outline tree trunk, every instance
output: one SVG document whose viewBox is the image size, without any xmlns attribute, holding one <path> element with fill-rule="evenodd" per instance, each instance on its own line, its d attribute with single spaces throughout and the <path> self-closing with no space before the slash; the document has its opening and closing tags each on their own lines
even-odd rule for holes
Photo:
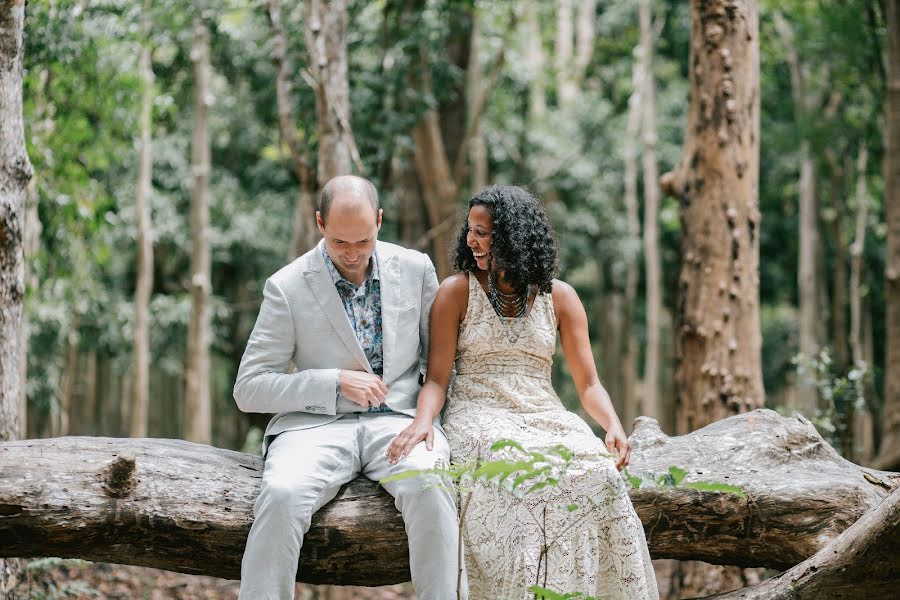
<svg viewBox="0 0 900 600">
<path fill-rule="evenodd" d="M 98 418 L 96 409 L 97 403 L 97 354 L 95 350 L 89 350 L 86 355 L 84 372 L 85 374 L 85 391 L 84 398 L 80 413 L 81 415 L 81 422 L 86 425 L 85 429 L 82 433 L 88 435 L 94 435 L 98 434 Z"/>
<path fill-rule="evenodd" d="M 844 241 L 843 228 L 843 216 L 845 208 L 842 198 L 845 188 L 844 182 L 845 178 L 844 169 L 839 159 L 831 151 L 826 151 L 832 172 L 829 190 L 830 204 L 835 216 L 829 220 L 830 235 L 834 249 L 834 268 L 832 278 L 831 309 L 830 307 L 833 355 L 835 364 L 839 372 L 845 372 L 851 361 L 848 338 L 847 311 L 847 269 L 849 249 Z"/>
<path fill-rule="evenodd" d="M 22 377 L 21 333 L 25 287 L 24 273 L 23 228 L 26 189 L 32 174 L 32 167 L 26 151 L 23 120 L 22 82 L 23 72 L 23 36 L 25 5 L 23 0 L 4 2 L 0 8 L 0 57 L 2 64 L 0 71 L 0 442 L 17 439 L 20 429 L 20 406 L 24 384 Z M 10 593 L 17 585 L 22 569 L 19 561 L 0 560 L 0 597 Z"/>
<path fill-rule="evenodd" d="M 209 241 L 209 210 L 208 206 L 210 163 L 210 150 L 208 112 L 212 99 L 209 87 L 210 70 L 209 59 L 209 31 L 201 16 L 195 16 L 193 26 L 194 41 L 191 56 L 194 66 L 194 106 L 192 144 L 192 158 L 193 188 L 191 210 L 192 247 L 191 268 L 191 314 L 188 332 L 188 353 L 185 377 L 185 412 L 184 433 L 185 439 L 202 443 L 210 443 L 212 438 L 212 425 L 210 383 L 210 360 L 209 349 L 211 336 L 209 307 L 211 292 L 211 265 Z"/>
<path fill-rule="evenodd" d="M 799 342 L 801 354 L 808 358 L 815 358 L 819 353 L 818 324 L 818 301 L 819 283 L 817 275 L 817 251 L 819 243 L 814 164 L 809 140 L 801 133 L 799 156 L 799 205 L 798 210 L 799 230 L 798 283 L 799 311 Z M 802 128 L 810 112 L 805 79 L 799 56 L 794 44 L 794 33 L 789 23 L 776 11 L 773 15 L 774 24 L 783 45 L 789 69 L 794 106 L 795 126 Z M 815 417 L 818 407 L 817 391 L 809 376 L 800 375 L 797 381 L 796 403 L 791 408 L 809 417 Z"/>
<path fill-rule="evenodd" d="M 546 101 L 545 56 L 542 42 L 540 22 L 537 12 L 536 0 L 526 0 L 524 11 L 523 35 L 527 60 L 525 66 L 527 70 L 529 83 L 529 101 L 528 118 L 529 122 L 542 118 L 546 112 Z"/>
<path fill-rule="evenodd" d="M 318 136 L 317 176 L 320 189 L 332 177 L 351 173 L 353 161 L 361 169 L 350 123 L 350 107 L 347 56 L 347 0 L 303 0 L 303 14 L 305 22 L 305 37 L 316 100 Z"/>
<path fill-rule="evenodd" d="M 661 261 L 658 237 L 659 189 L 656 153 L 655 90 L 653 66 L 654 38 L 650 0 L 641 0 L 639 4 L 641 81 L 642 147 L 643 184 L 644 193 L 643 244 L 645 264 L 647 341 L 645 355 L 642 414 L 661 419 L 660 387 L 659 382 L 661 333 L 662 287 Z"/>
<path fill-rule="evenodd" d="M 569 106 L 577 95 L 577 88 L 573 76 L 573 30 L 574 22 L 572 0 L 557 0 L 557 28 L 556 33 L 554 63 L 557 80 L 557 94 L 559 106 L 564 108 Z"/>
<path fill-rule="evenodd" d="M 896 598 L 900 567 L 900 490 L 895 490 L 876 507 L 862 517 L 813 556 L 784 573 L 752 588 L 715 596 L 706 600 L 817 600 L 823 598 L 834 600 L 847 600 L 861 598 L 868 600 L 891 600 Z"/>
<path fill-rule="evenodd" d="M 817 210 L 816 203 L 814 166 L 809 142 L 803 139 L 800 147 L 799 216 L 799 243 L 798 274 L 799 308 L 799 339 L 800 353 L 809 358 L 816 358 L 820 348 L 817 334 L 818 320 L 818 286 L 816 253 L 819 243 Z M 811 418 L 816 416 L 818 407 L 817 391 L 814 384 L 802 375 L 798 379 L 798 387 L 794 409 Z"/>
<path fill-rule="evenodd" d="M 70 330 L 67 336 L 65 365 L 63 374 L 59 400 L 59 413 L 58 418 L 52 425 L 54 431 L 53 436 L 64 436 L 71 435 L 72 427 L 73 417 L 73 400 L 76 388 L 76 382 L 79 371 L 79 348 L 78 344 L 79 318 L 76 312 L 73 316 Z"/>
<path fill-rule="evenodd" d="M 306 151 L 302 149 L 297 134 L 291 96 L 291 77 L 294 71 L 287 57 L 287 40 L 281 18 L 280 2 L 274 0 L 267 3 L 267 9 L 272 37 L 272 59 L 276 69 L 276 101 L 280 134 L 288 148 L 293 168 L 300 184 L 300 188 L 294 209 L 292 223 L 292 235 L 289 252 L 289 260 L 296 258 L 314 246 L 318 237 L 318 232 L 315 222 L 316 200 L 316 179 Z"/>
<path fill-rule="evenodd" d="M 24 260 L 23 264 L 25 273 L 24 278 L 26 289 L 36 289 L 39 284 L 38 276 L 29 267 L 30 259 L 36 255 L 40 248 L 41 223 L 38 211 L 38 196 L 34 179 L 31 179 L 26 188 L 24 219 L 24 236 L 23 240 Z M 18 410 L 19 424 L 19 438 L 28 438 L 27 399 L 26 393 L 29 338 L 28 311 L 23 307 L 21 321 L 20 352 L 20 402 Z"/>
<path fill-rule="evenodd" d="M 575 24 L 575 42 L 574 61 L 572 71 L 574 85 L 577 90 L 581 89 L 592 56 L 596 37 L 596 10 L 597 0 L 579 0 L 577 7 L 577 14 Z"/>
<path fill-rule="evenodd" d="M 129 434 L 133 437 L 146 437 L 149 405 L 149 363 L 150 359 L 149 326 L 149 307 L 153 284 L 153 254 L 150 207 L 152 160 L 151 123 L 153 96 L 153 77 L 149 39 L 145 39 L 141 49 L 140 62 L 140 75 L 142 82 L 142 106 L 140 118 L 141 137 L 138 181 L 135 211 L 136 216 L 138 255 L 137 260 L 137 278 L 134 302 L 134 336 L 133 347 L 134 371 L 129 414 Z M 144 35 L 149 37 L 149 1 L 145 0 L 143 12 Z"/>
<path fill-rule="evenodd" d="M 758 207 L 759 139 L 759 58 L 758 17 L 756 1 L 736 5 L 722 1 L 708 2 L 692 1 L 692 30 L 690 64 L 690 109 L 682 162 L 677 170 L 662 176 L 663 190 L 679 198 L 682 227 L 682 258 L 676 315 L 676 378 L 677 431 L 685 433 L 721 418 L 763 405 L 764 394 L 761 370 L 761 340 L 758 279 L 760 213 Z"/>
<path fill-rule="evenodd" d="M 644 394 L 638 397 L 637 390 L 637 360 L 638 352 L 634 326 L 634 309 L 638 301 L 638 289 L 641 236 L 639 214 L 637 180 L 638 176 L 637 145 L 640 133 L 642 109 L 642 69 L 640 61 L 635 61 L 632 73 L 633 90 L 629 100 L 626 136 L 623 142 L 624 166 L 624 204 L 631 254 L 628 258 L 628 265 L 626 274 L 622 320 L 625 328 L 624 353 L 621 363 L 625 410 L 622 416 L 626 430 L 632 427 L 634 419 L 645 410 Z M 647 415 L 658 419 L 660 415 Z"/>
<path fill-rule="evenodd" d="M 729 415 L 763 406 L 764 396 L 761 368 L 761 334 L 759 308 L 759 214 L 758 203 L 759 147 L 759 48 L 757 3 L 753 1 L 737 4 L 721 0 L 709 2 L 693 0 L 689 80 L 690 107 L 681 165 L 661 178 L 664 191 L 679 198 L 682 229 L 682 256 L 676 312 L 676 433 L 686 433 Z M 709 584 L 743 586 L 744 575 L 734 569 L 713 575 L 705 565 L 680 565 L 672 580 L 679 593 L 695 593 Z"/>
<path fill-rule="evenodd" d="M 475 106 L 481 93 L 481 80 L 482 76 L 481 65 L 479 58 L 482 33 L 481 28 L 481 18 L 476 10 L 472 23 L 471 40 L 468 65 L 466 72 L 466 106 Z M 488 160 L 487 149 L 480 121 L 474 125 L 469 146 L 469 160 L 471 164 L 471 174 L 470 189 L 475 193 L 484 188 L 488 182 Z"/>
<path fill-rule="evenodd" d="M 263 467 L 261 458 L 177 440 L 90 438 L 53 438 L 0 443 L 0 537 L 5 540 L 0 555 L 75 557 L 148 566 L 236 579 Z M 644 525 L 651 553 L 656 557 L 691 558 L 783 569 L 810 557 L 900 485 L 900 474 L 862 469 L 839 456 L 804 418 L 784 418 L 773 411 L 761 410 L 719 421 L 699 431 L 679 437 L 665 436 L 652 419 L 639 418 L 633 436 L 632 475 L 655 477 L 678 465 L 687 472 L 685 482 L 712 481 L 739 485 L 748 496 L 679 487 L 646 487 L 630 490 L 631 499 Z M 343 488 L 337 497 L 315 515 L 300 558 L 300 576 L 305 582 L 374 585 L 408 581 L 407 544 L 402 520 L 389 495 L 372 482 L 361 477 Z"/>
<path fill-rule="evenodd" d="M 887 225 L 887 246 L 885 271 L 886 285 L 885 294 L 886 312 L 885 387 L 883 433 L 878 463 L 894 467 L 900 467 L 900 0 L 886 0 L 884 4 L 886 13 L 888 57 L 885 117 L 885 206 Z"/>
</svg>

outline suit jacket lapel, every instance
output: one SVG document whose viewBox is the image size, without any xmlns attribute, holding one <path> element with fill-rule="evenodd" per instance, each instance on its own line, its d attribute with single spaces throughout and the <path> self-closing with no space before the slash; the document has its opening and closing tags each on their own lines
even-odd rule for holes
<svg viewBox="0 0 900 600">
<path fill-rule="evenodd" d="M 394 375 L 392 369 L 395 356 L 396 340 L 399 312 L 402 300 L 401 280 L 396 255 L 385 247 L 379 244 L 378 249 L 382 313 L 383 372 L 385 382 L 392 381 Z"/>
<path fill-rule="evenodd" d="M 310 263 L 304 274 L 317 301 L 322 312 L 330 322 L 338 336 L 345 345 L 350 353 L 366 371 L 372 372 L 370 365 L 351 325 L 344 308 L 343 303 L 329 274 L 319 248 L 317 247 L 310 258 Z"/>
</svg>

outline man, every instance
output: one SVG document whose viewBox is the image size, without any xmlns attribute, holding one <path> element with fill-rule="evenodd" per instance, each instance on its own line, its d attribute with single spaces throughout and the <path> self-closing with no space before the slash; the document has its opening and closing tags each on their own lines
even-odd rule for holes
<svg viewBox="0 0 900 600">
<path fill-rule="evenodd" d="M 341 486 L 361 473 L 376 481 L 403 470 L 430 468 L 439 460 L 449 460 L 449 445 L 438 425 L 432 439 L 415 447 L 405 460 L 392 465 L 385 453 L 392 439 L 412 422 L 427 357 L 428 317 L 438 284 L 433 266 L 427 255 L 376 240 L 383 219 L 376 190 L 368 180 L 343 175 L 329 181 L 323 189 L 316 218 L 323 240 L 314 248 L 267 279 L 261 310 L 243 356 L 233 394 L 242 412 L 277 413 L 265 430 L 265 464 L 262 485 L 243 559 L 240 599 L 247 600 L 292 598 L 301 545 L 313 513 L 334 497 Z M 438 487 L 423 489 L 422 480 L 409 479 L 385 484 L 405 522 L 408 537 L 412 583 L 421 600 L 448 600 L 456 597 L 458 531 L 454 496 Z M 289 360 L 296 364 L 296 372 L 288 373 Z"/>
</svg>

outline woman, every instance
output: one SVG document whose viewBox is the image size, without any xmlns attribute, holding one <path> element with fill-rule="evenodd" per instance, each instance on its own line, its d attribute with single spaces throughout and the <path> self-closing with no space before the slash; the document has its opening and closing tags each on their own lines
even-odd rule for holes
<svg viewBox="0 0 900 600">
<path fill-rule="evenodd" d="M 526 589 L 535 583 L 559 593 L 580 592 L 609 600 L 658 599 L 658 593 L 642 527 L 616 471 L 629 463 L 630 445 L 605 389 L 599 382 L 591 350 L 584 308 L 572 287 L 554 278 L 558 265 L 556 240 L 543 206 L 529 193 L 519 187 L 491 186 L 472 198 L 457 244 L 455 263 L 460 272 L 443 281 L 432 307 L 428 371 L 413 424 L 396 438 L 387 452 L 392 461 L 401 459 L 421 440 L 431 444 L 433 418 L 442 408 L 454 364 L 456 371 L 443 421 L 454 461 L 507 459 L 508 454 L 491 452 L 491 444 L 500 439 L 513 439 L 531 450 L 562 444 L 576 453 L 576 461 L 555 486 L 518 498 L 495 485 L 478 484 L 468 504 L 463 528 L 470 596 L 474 600 L 518 599 L 534 597 Z M 551 384 L 550 374 L 557 333 L 584 410 L 606 430 L 605 447 L 583 420 L 563 407 Z M 544 545 L 550 547 L 546 557 L 541 555 Z"/>
</svg>

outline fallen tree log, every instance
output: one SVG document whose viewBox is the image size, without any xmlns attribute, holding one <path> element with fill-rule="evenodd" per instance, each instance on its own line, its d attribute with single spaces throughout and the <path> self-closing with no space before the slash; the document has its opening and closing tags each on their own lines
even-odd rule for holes
<svg viewBox="0 0 900 600">
<path fill-rule="evenodd" d="M 144 566 L 234 579 L 239 577 L 240 563 L 263 465 L 258 457 L 177 440 L 68 437 L 0 443 L 0 557 L 56 556 Z M 638 418 L 633 436 L 632 474 L 664 474 L 673 464 L 688 472 L 684 482 L 713 481 L 741 486 L 747 496 L 678 487 L 642 487 L 631 491 L 631 498 L 644 525 L 652 555 L 659 558 L 697 559 L 715 563 L 787 569 L 814 554 L 900 485 L 900 475 L 861 468 L 841 458 L 803 418 L 785 418 L 772 411 L 760 410 L 731 417 L 684 436 L 666 437 L 652 419 Z M 351 585 L 380 585 L 408 580 L 408 551 L 403 523 L 390 497 L 371 481 L 357 478 L 315 516 L 303 548 L 298 578 L 306 582 Z"/>
<path fill-rule="evenodd" d="M 870 600 L 892 600 L 897 598 L 900 578 L 900 490 L 895 490 L 878 506 L 866 514 L 813 556 L 780 575 L 748 588 L 709 597 L 705 600 L 817 600 L 823 598 L 834 600 L 849 600 L 859 598 Z"/>
</svg>

